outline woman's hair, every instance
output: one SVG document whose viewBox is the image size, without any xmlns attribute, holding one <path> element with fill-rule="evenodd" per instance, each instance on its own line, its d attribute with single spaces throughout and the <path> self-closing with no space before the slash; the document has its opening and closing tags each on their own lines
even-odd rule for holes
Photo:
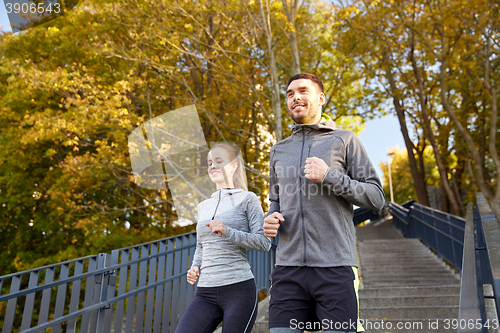
<svg viewBox="0 0 500 333">
<path fill-rule="evenodd" d="M 235 145 L 223 142 L 224 143 L 216 143 L 211 145 L 211 150 L 215 148 L 221 148 L 225 150 L 229 155 L 230 163 L 237 162 L 237 167 L 233 175 L 233 184 L 235 188 L 239 188 L 243 190 L 248 191 L 247 186 L 245 169 L 243 160 L 239 154 L 239 146 Z"/>
</svg>

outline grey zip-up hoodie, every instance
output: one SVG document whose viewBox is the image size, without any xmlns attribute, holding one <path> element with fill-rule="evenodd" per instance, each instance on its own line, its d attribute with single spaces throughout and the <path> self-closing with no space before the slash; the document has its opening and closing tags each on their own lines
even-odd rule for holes
<svg viewBox="0 0 500 333">
<path fill-rule="evenodd" d="M 263 211 L 258 198 L 254 193 L 234 188 L 227 189 L 223 188 L 212 194 L 211 198 L 203 201 L 198 206 L 197 243 L 192 265 L 200 267 L 200 274 L 198 282 L 198 287 L 213 287 L 237 283 L 253 278 L 250 266 L 246 256 L 246 249 L 268 252 L 271 246 L 271 240 L 263 234 Z M 225 235 L 213 234 L 206 223 L 218 218 L 226 227 Z"/>
<path fill-rule="evenodd" d="M 353 204 L 358 206 L 376 210 L 382 209 L 385 201 L 385 196 L 379 179 L 357 135 L 351 131 L 338 129 L 333 121 L 330 119 L 321 123 L 309 125 L 293 125 L 291 136 L 272 146 L 270 158 L 270 187 L 269 196 L 271 203 L 270 211 L 266 216 L 276 211 L 281 212 L 284 218 L 280 225 L 276 264 L 283 266 L 305 266 L 320 267 L 357 266 L 355 233 L 353 221 Z M 323 159 L 329 167 L 321 183 L 316 183 L 304 177 L 305 160 L 309 157 L 317 157 Z"/>
</svg>

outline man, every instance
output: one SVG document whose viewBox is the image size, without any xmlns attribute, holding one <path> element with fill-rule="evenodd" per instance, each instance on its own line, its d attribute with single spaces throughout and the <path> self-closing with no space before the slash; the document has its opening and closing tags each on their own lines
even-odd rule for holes
<svg viewBox="0 0 500 333">
<path fill-rule="evenodd" d="M 355 282 L 357 275 L 356 244 L 353 220 L 353 205 L 378 210 L 384 206 L 385 198 L 380 181 L 358 137 L 351 131 L 338 129 L 328 115 L 320 113 L 325 100 L 322 82 L 315 75 L 303 73 L 289 79 L 286 94 L 289 113 L 295 124 L 292 128 L 292 135 L 274 145 L 271 150 L 270 169 L 270 210 L 264 220 L 264 234 L 269 237 L 275 237 L 279 231 L 276 266 L 273 272 L 270 293 L 269 322 L 270 333 L 288 333 L 322 329 L 326 332 L 356 332 L 358 309 Z"/>
</svg>

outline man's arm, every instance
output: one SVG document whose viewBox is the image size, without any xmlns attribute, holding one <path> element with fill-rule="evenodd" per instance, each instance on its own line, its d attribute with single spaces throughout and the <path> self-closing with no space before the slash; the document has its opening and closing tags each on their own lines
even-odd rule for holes
<svg viewBox="0 0 500 333">
<path fill-rule="evenodd" d="M 383 208 L 385 201 L 385 197 L 380 180 L 372 164 L 369 159 L 368 155 L 357 135 L 356 136 L 353 132 L 346 144 L 346 162 L 347 174 L 343 175 L 339 170 L 328 169 L 323 179 L 322 183 L 331 189 L 334 194 L 342 196 L 351 203 L 364 208 L 379 210 Z"/>
<path fill-rule="evenodd" d="M 274 153 L 274 148 L 272 148 L 270 155 L 270 166 L 269 189 L 269 199 L 271 203 L 268 213 L 263 217 L 265 218 L 275 212 L 280 212 L 279 195 L 279 186 L 278 181 L 274 167 L 273 159 Z"/>
<path fill-rule="evenodd" d="M 279 196 L 279 185 L 278 181 L 274 167 L 273 159 L 274 153 L 274 149 L 271 149 L 270 160 L 270 169 L 269 192 L 269 199 L 271 203 L 269 211 L 264 217 L 264 221 L 263 225 L 264 235 L 268 237 L 274 237 L 277 235 L 280 224 L 279 225 L 280 221 L 285 221 L 280 211 Z"/>
<path fill-rule="evenodd" d="M 306 162 L 306 178 L 319 182 L 328 188 L 336 195 L 341 196 L 351 203 L 360 207 L 376 210 L 382 209 L 385 202 L 385 197 L 380 180 L 373 166 L 370 161 L 367 153 L 358 137 L 353 132 L 351 137 L 345 142 L 347 174 L 343 174 L 341 171 L 330 168 L 324 161 L 318 158 L 309 158 Z"/>
</svg>

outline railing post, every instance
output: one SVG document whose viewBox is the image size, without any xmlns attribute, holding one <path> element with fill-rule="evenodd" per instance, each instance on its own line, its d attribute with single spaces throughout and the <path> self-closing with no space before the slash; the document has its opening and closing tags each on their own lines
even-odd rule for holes
<svg viewBox="0 0 500 333">
<path fill-rule="evenodd" d="M 99 297 L 94 300 L 94 304 L 102 302 L 107 300 L 108 294 L 108 288 L 114 288 L 116 284 L 116 271 L 109 271 L 98 275 L 96 278 L 96 290 L 95 294 Z M 97 314 L 97 318 L 96 333 L 104 333 L 105 315 L 106 310 L 111 308 L 108 306 L 104 306 L 99 309 Z M 99 254 L 99 264 L 98 269 L 109 267 L 111 264 L 111 254 L 103 253 L 105 254 Z"/>
</svg>

